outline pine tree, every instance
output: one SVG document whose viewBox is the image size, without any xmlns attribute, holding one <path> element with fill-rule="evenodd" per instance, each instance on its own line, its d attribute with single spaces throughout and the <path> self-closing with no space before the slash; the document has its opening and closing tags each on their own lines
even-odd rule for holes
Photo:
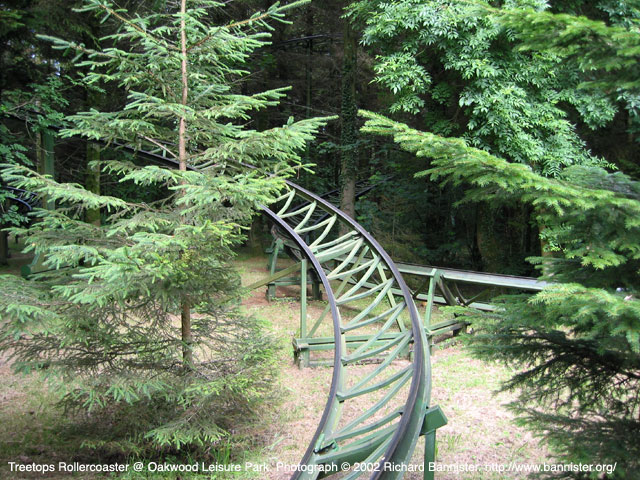
<svg viewBox="0 0 640 480">
<path fill-rule="evenodd" d="M 480 358 L 502 362 L 519 371 L 502 386 L 518 393 L 517 401 L 510 404 L 523 424 L 543 435 L 565 462 L 616 465 L 615 478 L 636 478 L 640 468 L 640 377 L 640 308 L 638 274 L 640 267 L 640 184 L 621 173 L 609 173 L 598 167 L 575 166 L 564 170 L 558 179 L 545 178 L 527 166 L 511 163 L 469 146 L 461 139 L 447 138 L 416 130 L 378 115 L 362 112 L 367 119 L 364 130 L 373 133 L 392 136 L 402 148 L 432 162 L 431 167 L 419 175 L 467 187 L 466 201 L 521 202 L 531 205 L 539 222 L 547 226 L 545 238 L 558 257 L 544 259 L 543 279 L 554 283 L 536 295 L 508 295 L 493 301 L 499 308 L 489 313 L 460 308 L 453 310 L 473 325 L 476 332 L 468 338 L 471 349 Z M 533 258 L 533 262 L 542 263 L 543 258 Z"/>
<path fill-rule="evenodd" d="M 19 371 L 43 370 L 56 385 L 65 404 L 107 414 L 119 405 L 128 408 L 139 406 L 148 414 L 137 430 L 161 445 L 179 446 L 218 440 L 239 414 L 247 414 L 268 389 L 274 370 L 274 341 L 261 321 L 242 317 L 236 302 L 242 292 L 238 276 L 229 263 L 259 205 L 272 202 L 300 161 L 298 154 L 327 119 L 309 119 L 261 132 L 250 128 L 251 114 L 277 104 L 287 89 L 282 88 L 248 96 L 237 92 L 249 56 L 268 41 L 268 20 L 283 21 L 284 10 L 308 2 L 303 0 L 283 6 L 277 4 L 244 20 L 209 26 L 209 20 L 224 8 L 224 2 L 182 0 L 162 13 L 130 16 L 109 0 L 87 0 L 80 11 L 119 26 L 115 33 L 101 39 L 102 50 L 54 38 L 47 38 L 57 48 L 74 53 L 78 68 L 86 69 L 85 83 L 96 89 L 114 83 L 126 91 L 126 103 L 103 111 L 85 111 L 68 118 L 73 127 L 62 131 L 62 136 L 79 136 L 108 145 L 125 144 L 159 153 L 176 162 L 178 169 L 110 158 L 108 149 L 94 166 L 123 183 L 158 192 L 159 201 L 144 203 L 93 193 L 76 184 L 60 184 L 23 166 L 5 165 L 1 175 L 6 181 L 56 200 L 55 211 L 38 210 L 33 226 L 12 231 L 26 239 L 27 251 L 43 255 L 50 270 L 27 281 L 11 276 L 0 276 L 0 310 L 3 318 L 0 349 L 11 354 Z M 105 220 L 101 226 L 84 222 L 86 212 L 100 210 Z"/>
</svg>

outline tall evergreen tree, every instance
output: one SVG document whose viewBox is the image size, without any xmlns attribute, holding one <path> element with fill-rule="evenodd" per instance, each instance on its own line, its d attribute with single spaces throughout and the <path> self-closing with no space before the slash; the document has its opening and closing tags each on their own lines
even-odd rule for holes
<svg viewBox="0 0 640 480">
<path fill-rule="evenodd" d="M 278 104 L 287 88 L 243 96 L 237 87 L 245 73 L 243 64 L 251 53 L 268 42 L 268 20 L 282 20 L 286 9 L 308 2 L 303 0 L 283 6 L 275 5 L 244 20 L 213 26 L 207 21 L 225 5 L 214 0 L 183 0 L 160 13 L 131 16 L 108 0 L 87 0 L 80 11 L 117 24 L 117 32 L 101 39 L 102 49 L 48 37 L 55 47 L 75 54 L 76 65 L 87 70 L 83 82 L 97 89 L 113 83 L 126 91 L 126 102 L 103 111 L 91 110 L 69 117 L 73 127 L 63 131 L 62 136 L 80 136 L 112 145 L 124 142 L 139 149 L 153 150 L 175 162 L 178 169 L 103 158 L 91 165 L 139 189 L 157 189 L 161 199 L 148 204 L 94 193 L 76 184 L 60 184 L 23 166 L 4 165 L 3 179 L 56 201 L 55 211 L 38 210 L 33 226 L 13 231 L 26 239 L 27 250 L 44 256 L 50 270 L 27 281 L 11 276 L 0 276 L 0 309 L 3 318 L 0 349 L 11 353 L 19 371 L 46 370 L 68 404 L 109 412 L 114 404 L 153 407 L 153 418 L 139 428 L 159 444 L 201 443 L 219 438 L 237 413 L 246 412 L 268 388 L 273 371 L 273 341 L 260 321 L 241 317 L 235 300 L 242 292 L 237 275 L 228 263 L 259 205 L 271 203 L 299 162 L 298 154 L 327 119 L 309 119 L 262 131 L 249 128 L 253 112 Z M 102 225 L 85 222 L 85 214 L 100 209 L 107 217 Z"/>
</svg>

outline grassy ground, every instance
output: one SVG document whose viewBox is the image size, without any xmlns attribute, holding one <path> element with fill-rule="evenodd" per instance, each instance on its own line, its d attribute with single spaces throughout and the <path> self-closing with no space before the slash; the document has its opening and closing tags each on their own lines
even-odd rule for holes
<svg viewBox="0 0 640 480">
<path fill-rule="evenodd" d="M 549 454 L 525 429 L 516 426 L 511 415 L 503 406 L 511 400 L 510 395 L 493 393 L 511 372 L 500 366 L 484 363 L 470 357 L 461 346 L 453 345 L 446 348 L 434 348 L 432 358 L 432 404 L 439 404 L 450 422 L 438 432 L 437 460 L 444 464 L 515 463 L 540 463 L 551 460 Z M 244 301 L 247 312 L 270 320 L 284 347 L 280 355 L 282 373 L 277 387 L 284 393 L 282 403 L 257 413 L 259 418 L 235 432 L 238 437 L 244 439 L 241 447 L 235 445 L 227 452 L 235 463 L 251 462 L 256 465 L 255 471 L 246 471 L 232 476 L 242 478 L 289 478 L 289 473 L 277 468 L 277 462 L 296 464 L 303 455 L 319 421 L 329 390 L 332 372 L 331 368 L 299 369 L 292 363 L 291 340 L 299 329 L 299 287 L 278 288 L 278 298 L 272 302 L 266 301 L 262 287 Z M 8 462 L 48 464 L 60 461 L 88 463 L 93 460 L 91 451 L 82 447 L 83 437 L 79 430 L 74 430 L 72 421 L 53 405 L 54 398 L 42 380 L 36 376 L 23 377 L 14 375 L 6 358 L 0 358 L 0 478 L 70 478 L 70 474 L 11 473 Z M 245 256 L 238 259 L 237 264 L 246 285 L 265 277 L 266 258 Z M 484 473 L 478 474 L 438 473 L 435 479 L 495 479 L 522 478 L 522 474 Z M 189 474 L 128 474 L 118 478 L 191 478 Z M 422 462 L 423 441 L 419 440 L 413 459 L 416 466 Z M 310 314 L 321 312 L 324 302 L 312 301 L 309 306 Z M 17 273 L 21 259 L 8 268 L 1 269 L 0 273 Z M 72 478 L 96 478 L 97 475 L 77 473 Z M 404 477 L 412 480 L 422 478 L 422 474 L 410 473 Z M 224 475 L 207 475 L 214 479 Z M 362 366 L 363 371 L 373 366 Z"/>
</svg>

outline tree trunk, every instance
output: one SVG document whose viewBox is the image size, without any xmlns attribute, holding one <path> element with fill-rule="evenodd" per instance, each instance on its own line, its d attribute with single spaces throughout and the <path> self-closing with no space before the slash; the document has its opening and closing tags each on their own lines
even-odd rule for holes
<svg viewBox="0 0 640 480">
<path fill-rule="evenodd" d="M 48 130 L 44 130 L 36 134 L 36 153 L 38 174 L 55 176 L 55 171 L 54 136 L 52 132 Z M 51 201 L 49 195 L 41 195 L 43 208 L 51 210 L 55 209 L 55 202 Z"/>
<path fill-rule="evenodd" d="M 481 256 L 483 267 L 483 271 L 495 273 L 502 273 L 502 269 L 504 265 L 504 246 L 499 239 L 494 219 L 496 212 L 488 206 L 484 204 L 480 204 L 478 210 L 478 215 L 476 225 L 477 245 Z"/>
<path fill-rule="evenodd" d="M 345 21 L 344 40 L 343 38 L 344 50 L 342 74 L 341 141 L 341 170 L 340 174 L 341 186 L 341 201 L 340 208 L 351 217 L 355 217 L 355 201 L 358 153 L 357 148 L 358 131 L 357 126 L 357 110 L 356 93 L 357 71 L 357 38 L 349 21 Z"/>
<path fill-rule="evenodd" d="M 187 299 L 183 299 L 181 311 L 181 331 L 183 346 L 183 364 L 188 369 L 192 367 L 193 363 L 193 358 L 191 322 L 191 313 L 189 303 Z M 182 105 L 186 106 L 188 101 L 188 81 L 187 58 L 186 26 L 184 17 L 186 13 L 186 0 L 181 0 L 181 11 L 182 17 L 180 23 L 181 44 L 182 56 L 181 69 L 182 91 Z M 186 134 L 186 119 L 184 115 L 180 118 L 179 129 L 179 171 L 186 171 L 187 167 Z"/>
<path fill-rule="evenodd" d="M 93 193 L 100 194 L 100 168 L 97 166 L 92 166 L 90 162 L 96 162 L 100 160 L 100 148 L 95 142 L 87 142 L 87 166 L 85 183 L 87 190 Z M 101 221 L 101 213 L 99 208 L 86 210 L 85 221 L 100 227 Z"/>
<path fill-rule="evenodd" d="M 0 265 L 7 265 L 9 256 L 8 241 L 8 233 L 4 231 L 0 231 Z M 4 228 L 4 226 L 0 224 L 0 228 Z"/>
<path fill-rule="evenodd" d="M 313 40 L 310 38 L 313 34 L 314 25 L 313 20 L 313 8 L 311 5 L 307 7 L 306 24 L 306 34 L 309 38 L 307 41 L 306 81 L 306 117 L 307 119 L 311 118 L 312 90 L 313 86 Z M 307 142 L 305 154 L 305 159 L 306 163 L 311 163 L 311 142 Z"/>
</svg>

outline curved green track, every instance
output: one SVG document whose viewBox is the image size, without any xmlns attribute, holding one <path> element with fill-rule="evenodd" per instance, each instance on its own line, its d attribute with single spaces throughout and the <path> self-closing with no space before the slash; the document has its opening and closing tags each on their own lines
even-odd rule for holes
<svg viewBox="0 0 640 480">
<path fill-rule="evenodd" d="M 321 350 L 321 354 L 332 356 L 333 372 L 331 387 L 321 420 L 293 479 L 314 478 L 346 469 L 340 478 L 400 478 L 409 462 L 418 438 L 423 431 L 431 384 L 429 349 L 423 326 L 408 288 L 390 257 L 361 226 L 327 201 L 292 183 L 288 183 L 288 191 L 270 208 L 264 208 L 264 212 L 273 221 L 275 235 L 284 238 L 289 248 L 302 262 L 302 285 L 306 285 L 307 268 L 313 269 L 324 287 L 327 298 L 325 309 L 317 308 L 313 316 L 303 312 L 301 336 L 318 345 L 329 345 L 333 351 Z M 332 331 L 331 342 L 325 340 L 328 330 Z"/>
</svg>

